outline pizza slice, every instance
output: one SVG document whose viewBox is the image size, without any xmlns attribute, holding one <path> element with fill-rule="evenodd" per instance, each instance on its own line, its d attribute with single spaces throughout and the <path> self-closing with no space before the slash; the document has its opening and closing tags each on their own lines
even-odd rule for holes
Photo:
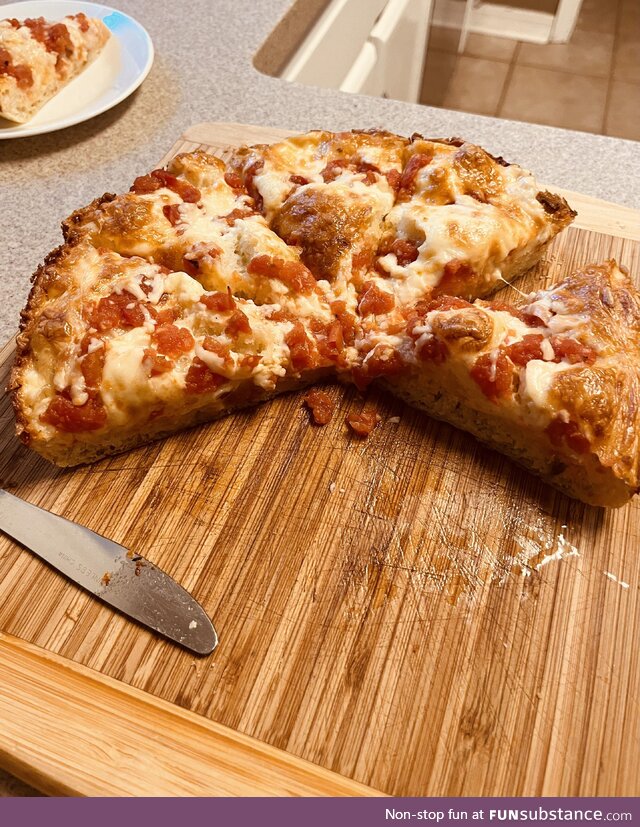
<svg viewBox="0 0 640 827">
<path fill-rule="evenodd" d="M 298 249 L 288 245 L 269 228 L 263 216 L 255 211 L 254 202 L 237 176 L 228 172 L 222 160 L 202 152 L 179 155 L 164 169 L 158 169 L 136 179 L 129 193 L 121 195 L 106 195 L 73 214 L 63 224 L 64 239 L 71 246 L 83 242 L 127 256 L 133 255 L 175 271 L 183 271 L 198 281 L 208 290 L 226 291 L 229 287 L 233 294 L 254 300 L 257 304 L 278 303 L 291 312 L 309 316 L 310 303 L 319 315 L 327 303 L 324 294 L 307 268 L 301 261 Z"/>
<path fill-rule="evenodd" d="M 31 118 L 70 81 L 89 65 L 98 55 L 110 37 L 109 30 L 101 20 L 87 17 L 83 12 L 66 17 L 58 22 L 47 22 L 43 17 L 21 21 L 13 18 L 0 21 L 0 116 L 18 123 L 24 123 Z"/>
<path fill-rule="evenodd" d="M 560 196 L 539 190 L 532 175 L 518 166 L 493 157 L 481 148 L 458 139 L 428 140 L 414 135 L 407 150 L 395 205 L 385 218 L 375 265 L 365 280 L 393 294 L 397 303 L 404 306 L 441 293 L 472 299 L 488 295 L 518 277 L 539 261 L 550 241 L 577 215 Z"/>
<path fill-rule="evenodd" d="M 343 302 L 348 312 L 354 313 L 361 276 L 372 266 L 380 235 L 383 220 L 394 204 L 408 140 L 386 132 L 376 130 L 369 132 L 312 132 L 269 145 L 243 147 L 236 151 L 230 162 L 272 228 L 288 244 L 300 248 L 302 260 L 319 281 L 330 287 L 336 300 Z"/>
<path fill-rule="evenodd" d="M 377 378 L 393 393 L 433 416 L 454 424 L 511 457 L 568 495 L 594 505 L 621 506 L 639 490 L 640 434 L 640 296 L 628 276 L 612 261 L 575 272 L 555 287 L 532 294 L 516 306 L 479 300 L 472 304 L 460 298 L 442 295 L 418 303 L 406 313 L 404 326 L 371 326 L 357 343 L 363 358 L 354 375 L 361 386 Z"/>
<path fill-rule="evenodd" d="M 68 466 L 91 461 L 217 417 L 285 391 L 304 386 L 333 372 L 339 354 L 331 335 L 330 308 L 311 302 L 294 316 L 279 304 L 260 303 L 234 295 L 230 286 L 224 291 L 208 290 L 189 274 L 81 242 L 64 246 L 50 255 L 38 274 L 23 319 L 10 386 L 16 411 L 18 434 L 22 441 L 57 465 Z"/>
</svg>

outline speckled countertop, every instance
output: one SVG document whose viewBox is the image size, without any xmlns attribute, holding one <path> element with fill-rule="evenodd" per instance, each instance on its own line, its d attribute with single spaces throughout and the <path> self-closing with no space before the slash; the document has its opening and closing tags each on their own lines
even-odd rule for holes
<svg viewBox="0 0 640 827">
<path fill-rule="evenodd" d="M 289 84 L 255 69 L 253 58 L 283 15 L 290 14 L 272 45 L 274 61 L 287 33 L 318 6 L 317 0 L 190 0 L 187 14 L 177 10 L 185 7 L 162 0 L 118 0 L 117 6 L 140 21 L 148 29 L 156 48 L 155 64 L 145 83 L 134 95 L 114 109 L 86 123 L 58 132 L 30 138 L 0 141 L 0 196 L 3 209 L 0 225 L 0 343 L 4 343 L 16 329 L 19 311 L 27 296 L 30 275 L 46 253 L 60 242 L 59 223 L 64 216 L 103 192 L 126 190 L 136 175 L 151 168 L 188 126 L 201 121 L 239 121 L 303 130 L 318 127 L 331 129 L 381 126 L 407 135 L 414 131 L 436 136 L 461 135 L 533 170 L 542 181 L 632 206 L 640 206 L 639 147 L 635 142 L 503 120 Z M 269 62 L 269 45 L 261 51 L 261 66 Z"/>
</svg>

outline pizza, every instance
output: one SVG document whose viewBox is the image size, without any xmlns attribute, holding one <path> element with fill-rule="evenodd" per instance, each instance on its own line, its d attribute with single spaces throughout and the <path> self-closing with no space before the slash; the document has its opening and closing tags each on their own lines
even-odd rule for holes
<svg viewBox="0 0 640 827">
<path fill-rule="evenodd" d="M 638 297 L 629 279 L 613 262 L 568 276 L 562 284 L 513 305 L 482 299 L 538 262 L 549 242 L 576 215 L 561 197 L 538 189 L 531 174 L 465 141 L 410 139 L 378 131 L 343 133 L 314 132 L 271 145 L 239 148 L 226 163 L 199 150 L 176 157 L 168 166 L 137 178 L 128 193 L 101 197 L 63 222 L 64 243 L 38 269 L 23 318 L 10 385 L 20 439 L 47 458 L 63 467 L 91 461 L 336 375 L 364 389 L 374 381 L 416 406 L 471 432 L 578 499 L 613 506 L 627 501 L 637 489 L 636 407 L 615 406 L 617 394 L 637 394 Z M 304 398 L 314 421 L 323 425 L 332 417 L 331 399 L 315 387 Z M 349 415 L 351 430 L 364 437 L 378 422 L 375 410 Z"/>
<path fill-rule="evenodd" d="M 0 20 L 0 116 L 18 123 L 24 123 L 34 116 L 43 106 L 97 57 L 110 36 L 109 31 L 101 20 L 87 17 L 83 12 L 63 18 L 60 22 L 48 22 L 43 17 L 21 21 L 14 18 Z"/>
</svg>

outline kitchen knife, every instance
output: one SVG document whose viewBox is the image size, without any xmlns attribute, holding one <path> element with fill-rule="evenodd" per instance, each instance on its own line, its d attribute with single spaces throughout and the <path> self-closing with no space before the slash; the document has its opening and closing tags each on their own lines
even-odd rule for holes
<svg viewBox="0 0 640 827">
<path fill-rule="evenodd" d="M 211 621 L 193 597 L 166 574 L 141 556 L 87 528 L 28 503 L 0 488 L 0 530 L 40 557 L 67 577 L 114 608 L 190 650 L 202 655 L 209 654 L 217 646 L 218 638 Z"/>
</svg>

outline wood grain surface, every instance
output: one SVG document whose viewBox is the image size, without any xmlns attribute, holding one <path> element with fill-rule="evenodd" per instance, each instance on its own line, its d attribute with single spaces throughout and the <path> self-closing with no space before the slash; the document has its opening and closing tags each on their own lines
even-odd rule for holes
<svg viewBox="0 0 640 827">
<path fill-rule="evenodd" d="M 636 795 L 640 793 L 640 657 L 640 507 L 635 503 L 613 512 L 569 500 L 457 430 L 431 420 L 374 390 L 368 393 L 383 419 L 371 438 L 363 442 L 348 437 L 343 417 L 364 403 L 354 390 L 331 386 L 339 410 L 327 428 L 311 427 L 298 394 L 78 470 L 57 470 L 16 442 L 8 399 L 0 403 L 0 485 L 34 503 L 82 523 L 145 555 L 187 587 L 213 617 L 222 641 L 212 657 L 196 659 L 102 606 L 7 539 L 0 538 L 0 630 L 187 710 L 386 793 L 406 795 Z M 573 195 L 577 224 L 554 241 L 543 263 L 517 285 L 522 290 L 553 283 L 573 267 L 612 257 L 640 275 L 639 215 L 632 211 Z M 212 124 L 189 131 L 173 152 L 204 144 L 218 152 L 228 144 L 271 140 L 283 133 L 262 128 Z M 1 679 L 20 694 L 27 674 L 8 671 Z M 39 737 L 49 750 L 56 749 L 44 718 Z M 6 348 L 0 380 L 3 385 L 12 353 Z"/>
<path fill-rule="evenodd" d="M 113 796 L 363 796 L 381 795 L 377 791 L 241 734 L 81 666 L 12 637 L 0 634 L 0 751 L 7 765 L 44 791 L 59 794 Z M 18 681 L 22 687 L 17 697 L 13 688 Z M 49 735 L 42 739 L 43 728 Z"/>
</svg>

